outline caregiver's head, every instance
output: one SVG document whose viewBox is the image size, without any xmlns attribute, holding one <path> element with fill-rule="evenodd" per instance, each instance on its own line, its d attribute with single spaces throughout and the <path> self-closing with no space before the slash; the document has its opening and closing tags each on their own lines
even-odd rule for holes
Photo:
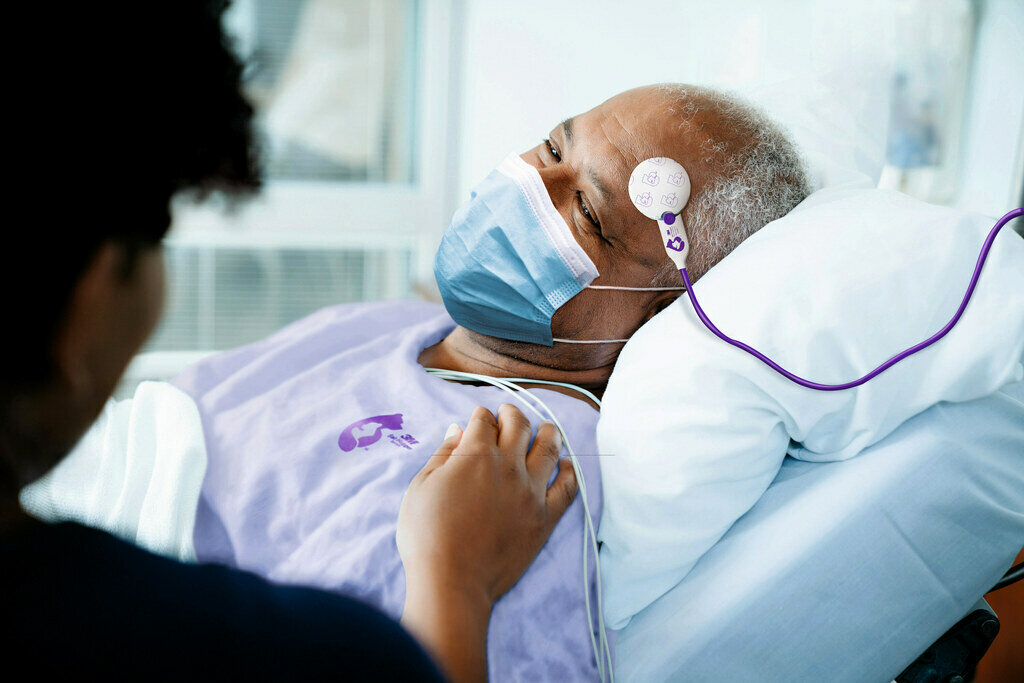
<svg viewBox="0 0 1024 683">
<path fill-rule="evenodd" d="M 439 251 L 436 270 L 448 311 L 481 344 L 500 353 L 559 370 L 610 369 L 623 344 L 612 342 L 579 344 L 571 342 L 625 339 L 682 293 L 678 289 L 645 292 L 643 288 L 681 288 L 683 280 L 665 253 L 655 221 L 643 216 L 632 203 L 627 191 L 629 176 L 638 163 L 653 156 L 669 157 L 683 164 L 691 180 L 691 195 L 682 215 L 691 243 L 688 270 L 695 281 L 755 231 L 787 213 L 810 193 L 801 156 L 780 128 L 749 104 L 709 89 L 664 83 L 630 90 L 553 127 L 541 144 L 519 156 L 525 165 L 509 158 L 477 188 L 473 201 L 457 213 Z M 547 215 L 532 188 L 537 174 L 555 212 L 565 221 Z M 634 289 L 594 289 L 590 287 L 621 287 Z"/>
<path fill-rule="evenodd" d="M 180 190 L 239 192 L 258 186 L 258 169 L 251 151 L 251 108 L 239 90 L 240 67 L 221 32 L 220 18 L 225 2 L 156 1 L 141 6 L 131 2 L 81 3 L 62 6 L 60 21 L 54 22 L 46 6 L 18 8 L 11 22 L 32 31 L 45 26 L 45 44 L 60 58 L 13 75 L 18 135 L 11 139 L 8 160 L 23 180 L 12 198 L 23 218 L 14 229 L 19 233 L 6 250 L 2 287 L 8 300 L 6 313 L 8 358 L 0 372 L 0 492 L 5 498 L 56 464 L 99 413 L 129 361 L 152 330 L 162 307 L 164 279 L 160 242 L 169 225 L 169 200 Z M 157 20 L 161 30 L 147 30 Z M 60 69 L 46 75 L 51 63 Z"/>
</svg>

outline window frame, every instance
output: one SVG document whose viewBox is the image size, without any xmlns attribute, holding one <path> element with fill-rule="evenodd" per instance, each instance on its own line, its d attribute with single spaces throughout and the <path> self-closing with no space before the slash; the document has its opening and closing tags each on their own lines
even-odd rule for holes
<svg viewBox="0 0 1024 683">
<path fill-rule="evenodd" d="M 218 248 L 325 248 L 380 249 L 382 244 L 395 241 L 412 250 L 412 282 L 419 291 L 436 292 L 432 269 L 434 251 L 455 207 L 457 148 L 458 54 L 464 10 L 463 0 L 419 0 L 415 15 L 416 45 L 414 78 L 412 180 L 392 183 L 374 182 L 268 180 L 259 195 L 227 210 L 217 202 L 194 204 L 182 198 L 172 203 L 172 227 L 164 243 L 171 246 Z M 150 351 L 137 354 L 123 375 L 119 396 L 142 380 L 169 380 L 190 364 L 216 351 L 209 349 L 181 351 Z"/>
</svg>

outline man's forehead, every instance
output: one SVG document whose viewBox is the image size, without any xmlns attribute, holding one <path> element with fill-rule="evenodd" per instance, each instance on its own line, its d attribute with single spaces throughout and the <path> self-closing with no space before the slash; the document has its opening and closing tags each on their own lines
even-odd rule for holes
<svg viewBox="0 0 1024 683">
<path fill-rule="evenodd" d="M 575 124 L 575 130 L 582 131 L 589 137 L 596 138 L 593 142 L 605 141 L 615 148 L 621 158 L 616 160 L 628 174 L 638 162 L 651 157 L 662 155 L 672 156 L 675 151 L 671 144 L 677 121 L 663 94 L 645 89 L 634 89 L 615 96 L 594 108 L 571 119 L 570 128 Z"/>
</svg>

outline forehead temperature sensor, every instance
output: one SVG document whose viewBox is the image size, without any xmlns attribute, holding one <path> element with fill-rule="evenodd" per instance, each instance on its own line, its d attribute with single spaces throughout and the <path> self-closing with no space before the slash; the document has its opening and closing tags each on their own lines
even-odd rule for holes
<svg viewBox="0 0 1024 683">
<path fill-rule="evenodd" d="M 689 177 L 683 166 L 676 161 L 666 157 L 654 157 L 643 161 L 634 168 L 629 180 L 628 191 L 633 204 L 644 216 L 657 221 L 662 242 L 667 254 L 678 269 L 685 268 L 690 246 L 681 214 L 688 201 L 691 187 Z"/>
<path fill-rule="evenodd" d="M 958 310 L 945 326 L 929 338 L 897 354 L 860 378 L 841 384 L 823 384 L 804 379 L 783 368 L 763 354 L 745 343 L 727 336 L 717 328 L 700 306 L 686 268 L 686 260 L 690 247 L 681 213 L 688 201 L 691 187 L 688 175 L 680 163 L 665 157 L 653 157 L 643 161 L 635 167 L 629 179 L 628 192 L 635 207 L 646 217 L 657 221 L 660 236 L 666 252 L 682 275 L 687 295 L 699 319 L 715 336 L 753 356 L 787 379 L 803 387 L 823 391 L 835 391 L 849 389 L 865 383 L 899 362 L 933 344 L 946 335 L 960 319 L 973 293 L 983 266 L 997 234 L 1010 220 L 1024 216 L 1024 208 L 1017 208 L 1007 213 L 995 224 L 984 243 L 967 290 Z"/>
</svg>

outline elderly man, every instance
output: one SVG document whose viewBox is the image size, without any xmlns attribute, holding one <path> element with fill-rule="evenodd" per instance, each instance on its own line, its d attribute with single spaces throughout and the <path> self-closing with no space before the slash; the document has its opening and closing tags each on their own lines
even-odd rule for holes
<svg viewBox="0 0 1024 683">
<path fill-rule="evenodd" d="M 550 325 L 554 339 L 602 340 L 627 338 L 680 294 L 682 278 L 669 260 L 650 221 L 635 209 L 626 191 L 629 174 L 640 161 L 657 155 L 673 158 L 686 168 L 691 181 L 691 198 L 682 215 L 693 246 L 689 259 L 691 276 L 695 281 L 759 228 L 789 212 L 811 192 L 800 156 L 781 130 L 764 115 L 740 101 L 705 88 L 669 84 L 637 88 L 617 95 L 592 110 L 564 121 L 539 145 L 520 156 L 538 171 L 553 204 L 601 275 L 590 284 L 625 288 L 621 290 L 583 290 L 555 312 Z M 488 374 L 569 382 L 601 393 L 622 343 L 580 344 L 555 343 L 549 347 L 486 336 L 460 326 L 420 355 L 421 364 Z"/>
<path fill-rule="evenodd" d="M 692 184 L 691 198 L 682 215 L 692 241 L 691 271 L 697 279 L 753 232 L 792 209 L 809 193 L 801 159 L 779 128 L 749 106 L 708 89 L 663 84 L 631 90 L 556 126 L 540 145 L 503 163 L 456 216 L 439 250 L 436 270 L 447 308 L 416 302 L 371 303 L 327 308 L 257 343 L 199 362 L 174 381 L 198 406 L 209 461 L 197 503 L 194 534 L 196 559 L 245 569 L 277 581 L 312 585 L 361 597 L 396 618 L 401 615 L 406 587 L 395 536 L 402 496 L 449 422 L 456 423 L 480 404 L 493 410 L 510 399 L 505 391 L 462 376 L 457 384 L 426 373 L 424 367 L 519 379 L 562 425 L 568 445 L 579 455 L 595 455 L 596 403 L 580 388 L 600 396 L 625 339 L 679 295 L 682 282 L 647 220 L 627 197 L 627 181 L 636 163 L 653 156 L 668 156 L 685 165 Z M 582 575 L 584 514 L 581 496 L 574 501 L 531 567 L 494 609 L 488 636 L 488 669 L 495 680 L 593 680 L 599 671 L 592 644 L 600 637 L 587 615 L 586 601 L 596 604 L 594 559 Z M 597 274 L 558 294 L 539 290 L 541 314 L 532 318 L 502 308 L 502 297 L 530 297 L 533 284 L 505 282 L 494 273 L 523 271 L 523 252 L 553 239 L 563 254 Z M 594 523 L 600 517 L 600 471 L 597 457 L 581 457 L 588 505 Z M 544 220 L 516 222 L 514 176 L 538 189 L 528 199 Z M 549 279 L 536 264 L 550 261 L 530 261 L 536 281 Z M 481 290 L 505 287 L 482 305 Z"/>
</svg>

